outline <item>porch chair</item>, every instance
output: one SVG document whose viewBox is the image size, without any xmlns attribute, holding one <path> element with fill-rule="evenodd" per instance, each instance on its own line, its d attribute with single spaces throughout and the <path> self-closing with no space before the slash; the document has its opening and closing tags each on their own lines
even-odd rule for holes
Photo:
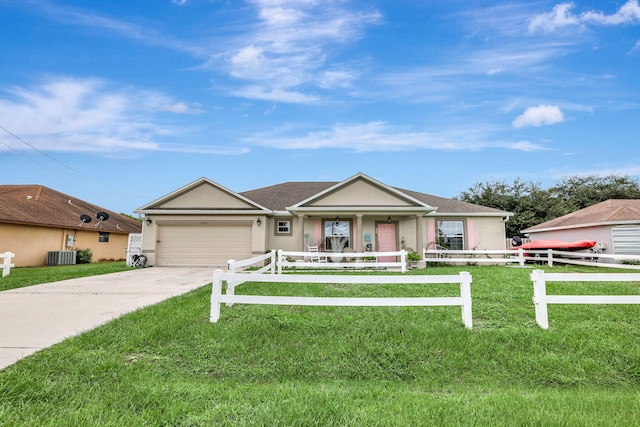
<svg viewBox="0 0 640 427">
<path fill-rule="evenodd" d="M 314 246 L 308 246 L 308 251 L 310 254 L 310 260 L 313 264 L 314 262 L 321 263 L 325 263 L 329 261 L 325 255 L 320 255 L 319 250 L 317 245 Z"/>
</svg>

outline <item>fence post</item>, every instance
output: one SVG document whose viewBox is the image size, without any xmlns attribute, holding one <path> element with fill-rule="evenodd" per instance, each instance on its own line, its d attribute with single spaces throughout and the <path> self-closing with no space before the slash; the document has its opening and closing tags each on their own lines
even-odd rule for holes
<svg viewBox="0 0 640 427">
<path fill-rule="evenodd" d="M 221 281 L 222 270 L 216 269 L 213 274 L 213 281 L 212 288 L 211 301 L 210 322 L 214 323 L 218 321 L 220 316 L 221 301 L 220 301 L 222 294 L 222 279 Z"/>
<path fill-rule="evenodd" d="M 519 250 L 518 248 L 518 254 L 520 268 L 525 266 L 524 251 L 521 247 Z"/>
<path fill-rule="evenodd" d="M 547 262 L 549 267 L 552 267 L 553 265 L 553 250 L 551 249 L 547 249 Z"/>
<path fill-rule="evenodd" d="M 470 286 L 472 281 L 472 277 L 469 272 L 460 272 L 460 290 L 462 301 L 462 319 L 464 324 L 467 329 L 472 329 L 473 320 L 472 319 L 472 306 L 471 291 Z"/>
<path fill-rule="evenodd" d="M 277 255 L 277 264 L 278 274 L 282 274 L 282 264 L 283 250 L 281 249 L 279 249 Z"/>
<path fill-rule="evenodd" d="M 401 271 L 402 273 L 406 273 L 407 269 L 407 251 L 403 249 L 401 251 Z"/>
<path fill-rule="evenodd" d="M 533 300 L 535 308 L 536 321 L 541 328 L 548 329 L 548 316 L 547 303 L 546 284 L 543 270 L 534 270 L 531 274 L 531 279 L 533 282 L 533 292 L 534 290 Z"/>
<path fill-rule="evenodd" d="M 3 254 L 4 260 L 2 268 L 2 277 L 6 277 L 9 275 L 11 266 L 12 267 L 14 267 L 14 264 L 10 262 L 15 255 L 15 254 L 11 252 L 6 252 Z"/>
<path fill-rule="evenodd" d="M 227 265 L 227 270 L 232 273 L 236 273 L 236 268 L 235 266 L 236 260 L 230 259 L 232 260 L 228 260 Z"/>
<path fill-rule="evenodd" d="M 275 274 L 276 256 L 276 251 L 274 250 L 271 251 L 270 266 L 271 274 Z"/>
</svg>

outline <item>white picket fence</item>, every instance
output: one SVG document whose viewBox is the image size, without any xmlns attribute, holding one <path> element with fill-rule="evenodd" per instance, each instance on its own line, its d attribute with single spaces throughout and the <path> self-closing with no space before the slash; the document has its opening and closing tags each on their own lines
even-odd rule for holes
<svg viewBox="0 0 640 427">
<path fill-rule="evenodd" d="M 407 270 L 407 251 L 403 250 L 390 252 L 345 252 L 341 253 L 325 252 L 315 253 L 278 250 L 278 258 L 277 263 L 278 273 L 282 273 L 282 268 L 305 268 L 324 269 L 347 268 L 355 269 L 374 268 L 385 268 L 398 269 L 404 274 Z M 327 258 L 332 262 L 312 262 L 311 260 L 314 255 L 319 255 Z M 378 261 L 382 257 L 395 257 L 396 261 Z M 369 258 L 373 258 L 370 263 Z"/>
<path fill-rule="evenodd" d="M 459 264 L 505 264 L 516 263 L 523 267 L 526 262 L 546 262 L 548 266 L 552 266 L 556 263 L 578 265 L 584 265 L 600 267 L 609 267 L 631 269 L 640 269 L 639 265 L 629 265 L 618 263 L 601 262 L 605 260 L 621 261 L 628 260 L 640 261 L 640 255 L 627 255 L 605 254 L 588 252 L 562 251 L 549 249 L 545 250 L 525 250 L 521 249 L 513 250 L 431 250 L 423 249 L 423 259 L 427 262 L 433 262 Z"/>
<path fill-rule="evenodd" d="M 423 259 L 425 262 L 458 263 L 489 264 L 503 264 L 518 263 L 520 266 L 524 266 L 527 259 L 525 255 L 525 251 L 521 249 L 515 250 L 451 250 L 423 249 Z"/>
<path fill-rule="evenodd" d="M 367 275 L 345 275 L 269 274 L 225 273 L 219 269 L 214 271 L 211 301 L 210 322 L 217 322 L 220 317 L 221 303 L 231 305 L 235 303 L 246 304 L 323 306 L 460 306 L 462 311 L 462 320 L 465 327 L 471 330 L 472 324 L 471 292 L 470 287 L 473 277 L 467 272 L 462 272 L 457 275 L 406 275 L 400 276 L 383 275 L 379 276 Z M 380 298 L 356 298 L 281 296 L 253 295 L 235 295 L 235 287 L 248 281 L 283 284 L 295 283 L 346 284 L 416 284 L 459 283 L 460 289 L 460 297 L 402 297 Z M 223 285 L 225 281 L 233 286 L 227 289 L 227 293 L 223 294 Z"/>
<path fill-rule="evenodd" d="M 544 329 L 549 329 L 547 304 L 640 304 L 640 296 L 628 295 L 617 296 L 609 295 L 548 295 L 546 291 L 546 282 L 625 282 L 629 281 L 636 282 L 640 281 L 640 274 L 636 273 L 546 273 L 541 270 L 534 270 L 530 276 L 533 283 L 533 289 L 534 293 L 533 300 L 535 307 L 536 322 Z"/>
<path fill-rule="evenodd" d="M 0 253 L 0 258 L 4 259 L 2 265 L 1 263 L 2 269 L 2 277 L 7 277 L 10 273 L 10 269 L 15 266 L 14 265 L 11 261 L 14 256 L 15 258 L 15 254 L 11 252 Z"/>
</svg>

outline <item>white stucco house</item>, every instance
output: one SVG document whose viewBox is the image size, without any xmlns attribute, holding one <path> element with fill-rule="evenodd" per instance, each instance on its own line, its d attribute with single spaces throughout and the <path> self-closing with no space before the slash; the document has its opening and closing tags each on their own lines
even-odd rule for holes
<svg viewBox="0 0 640 427">
<path fill-rule="evenodd" d="M 289 182 L 237 193 L 207 178 L 200 178 L 133 211 L 144 216 L 142 250 L 153 266 L 225 266 L 229 259 L 244 259 L 275 249 L 305 251 L 309 245 L 317 245 L 328 252 L 338 237 L 343 243 L 346 250 L 355 252 L 374 251 L 395 251 L 406 247 L 421 252 L 422 248 L 437 244 L 452 249 L 506 249 L 505 224 L 511 213 L 495 209 L 390 186 L 359 172 L 341 182 Z"/>
</svg>

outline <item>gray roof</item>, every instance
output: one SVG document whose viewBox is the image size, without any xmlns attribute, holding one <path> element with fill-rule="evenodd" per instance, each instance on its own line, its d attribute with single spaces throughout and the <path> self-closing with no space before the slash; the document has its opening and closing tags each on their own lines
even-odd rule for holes
<svg viewBox="0 0 640 427">
<path fill-rule="evenodd" d="M 239 193 L 243 196 L 265 207 L 273 210 L 282 211 L 286 210 L 286 207 L 292 206 L 317 194 L 335 185 L 340 184 L 337 182 L 288 182 Z M 395 189 L 412 197 L 428 205 L 436 207 L 439 214 L 493 214 L 500 215 L 507 213 L 497 209 L 482 206 L 466 202 L 454 200 L 413 191 L 393 187 Z"/>
<path fill-rule="evenodd" d="M 610 223 L 633 222 L 640 222 L 640 200 L 632 199 L 611 199 L 605 201 L 543 223 L 528 228 L 522 231 L 524 232 L 546 230 L 546 229 L 579 227 L 589 225 Z"/>
</svg>

